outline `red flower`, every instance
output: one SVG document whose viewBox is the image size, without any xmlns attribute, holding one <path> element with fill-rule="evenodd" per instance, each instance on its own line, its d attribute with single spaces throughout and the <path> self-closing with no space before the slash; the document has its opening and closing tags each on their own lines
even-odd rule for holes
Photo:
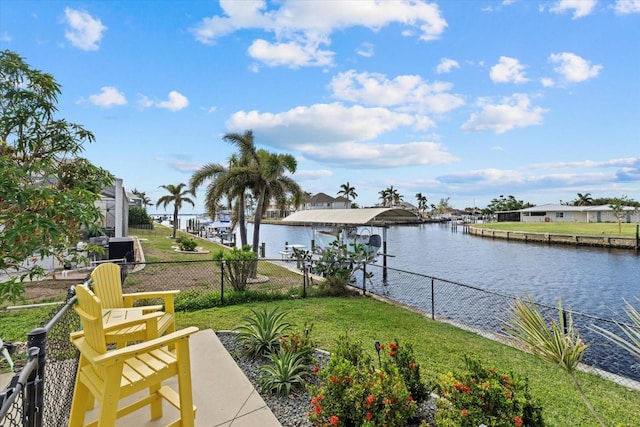
<svg viewBox="0 0 640 427">
<path fill-rule="evenodd" d="M 397 351 L 398 346 L 394 343 L 390 343 L 389 346 L 390 349 L 395 351 L 396 349 Z"/>
<path fill-rule="evenodd" d="M 389 353 L 390 357 L 395 357 L 396 353 L 393 351 L 392 351 Z"/>
<path fill-rule="evenodd" d="M 313 368 L 313 372 L 316 373 L 318 372 L 320 368 L 319 367 L 318 365 L 314 365 Z"/>
<path fill-rule="evenodd" d="M 414 369 L 415 367 L 415 363 L 411 362 L 409 365 L 410 370 L 411 369 Z"/>
<path fill-rule="evenodd" d="M 523 426 L 523 421 L 520 417 L 516 416 L 513 420 L 515 425 L 518 426 Z"/>
<path fill-rule="evenodd" d="M 370 407 L 375 401 L 375 396 L 372 394 L 371 394 L 366 398 L 366 402 Z"/>
<path fill-rule="evenodd" d="M 483 388 L 488 389 L 489 387 L 489 383 L 487 382 L 483 382 L 482 385 Z"/>
<path fill-rule="evenodd" d="M 339 424 L 339 418 L 337 416 L 333 415 L 330 417 L 330 421 L 331 425 L 336 426 L 340 425 Z"/>
<path fill-rule="evenodd" d="M 371 412 L 367 412 L 365 416 L 366 420 L 370 421 L 373 417 L 373 414 Z"/>
<path fill-rule="evenodd" d="M 461 415 L 464 416 L 468 416 L 468 410 L 466 409 L 462 409 L 461 411 Z"/>
<path fill-rule="evenodd" d="M 413 403 L 413 399 L 411 395 L 410 394 L 407 398 L 407 402 L 411 403 L 412 401 Z"/>
</svg>

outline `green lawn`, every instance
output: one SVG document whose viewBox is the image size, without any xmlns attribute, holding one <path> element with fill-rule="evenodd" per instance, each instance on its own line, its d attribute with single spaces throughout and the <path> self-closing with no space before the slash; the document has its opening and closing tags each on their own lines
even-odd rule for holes
<svg viewBox="0 0 640 427">
<path fill-rule="evenodd" d="M 474 224 L 474 227 L 490 229 L 513 231 L 534 232 L 557 234 L 582 235 L 628 236 L 633 238 L 636 234 L 636 228 L 637 224 L 629 223 L 624 223 L 620 224 L 620 229 L 617 223 L 573 223 L 551 222 L 528 223 L 518 222 L 500 222 L 498 223 Z"/>
<path fill-rule="evenodd" d="M 397 338 L 402 342 L 412 343 L 424 377 L 428 380 L 439 374 L 464 367 L 463 355 L 467 354 L 479 357 L 488 365 L 506 373 L 512 372 L 529 378 L 533 396 L 543 405 L 545 419 L 548 426 L 597 426 L 591 418 L 566 374 L 558 368 L 540 361 L 531 355 L 446 324 L 432 320 L 412 311 L 367 297 L 350 298 L 324 298 L 282 301 L 268 304 L 269 308 L 277 307 L 289 313 L 287 319 L 302 329 L 305 323 L 314 323 L 312 336 L 319 347 L 331 351 L 339 334 L 348 331 L 367 346 L 373 355 L 375 341 L 390 342 Z M 579 377 L 585 390 L 596 409 L 611 426 L 640 426 L 640 391 L 633 391 L 593 375 L 580 373 Z M 238 327 L 241 317 L 250 314 L 250 308 L 262 308 L 266 303 L 254 303 L 178 314 L 178 322 L 180 326 L 194 325 L 215 330 L 226 330 Z"/>
</svg>

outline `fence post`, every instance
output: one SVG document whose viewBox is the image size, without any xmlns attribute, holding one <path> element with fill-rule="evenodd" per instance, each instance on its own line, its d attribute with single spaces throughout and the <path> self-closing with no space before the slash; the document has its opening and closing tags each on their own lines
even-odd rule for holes
<svg viewBox="0 0 640 427">
<path fill-rule="evenodd" d="M 431 278 L 431 314 L 432 320 L 435 320 L 435 304 L 434 285 L 434 280 L 435 279 Z"/>
<path fill-rule="evenodd" d="M 366 295 L 366 276 L 367 278 L 366 267 L 367 263 L 365 262 L 364 261 L 363 268 L 363 286 L 362 284 L 363 295 Z"/>
<path fill-rule="evenodd" d="M 25 423 L 26 427 L 41 427 L 42 423 L 44 399 L 44 389 L 46 354 L 47 330 L 44 328 L 36 328 L 28 333 L 28 338 L 27 345 L 29 352 L 34 351 L 38 351 L 38 361 L 37 368 L 32 371 L 30 375 L 26 386 Z"/>
<path fill-rule="evenodd" d="M 305 298 L 306 298 L 306 289 L 308 278 L 308 267 L 305 265 L 303 268 L 303 293 L 302 297 Z"/>
<path fill-rule="evenodd" d="M 220 301 L 223 306 L 224 302 L 224 268 L 226 261 L 222 260 L 220 264 L 220 269 L 221 267 L 220 274 L 221 288 L 220 297 Z"/>
</svg>

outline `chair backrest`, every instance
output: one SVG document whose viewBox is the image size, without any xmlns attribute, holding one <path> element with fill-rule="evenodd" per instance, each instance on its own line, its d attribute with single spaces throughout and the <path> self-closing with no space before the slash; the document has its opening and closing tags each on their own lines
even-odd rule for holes
<svg viewBox="0 0 640 427">
<path fill-rule="evenodd" d="M 103 324 L 102 306 L 100 300 L 92 291 L 81 285 L 77 285 L 75 289 L 78 302 L 78 306 L 74 307 L 81 319 L 84 334 L 86 343 L 94 350 L 103 355 L 107 350 Z"/>
<path fill-rule="evenodd" d="M 100 300 L 104 308 L 123 308 L 123 298 L 121 276 L 121 268 L 118 264 L 112 263 L 104 263 L 97 266 L 91 274 L 90 278 L 93 285 L 93 290 Z"/>
</svg>

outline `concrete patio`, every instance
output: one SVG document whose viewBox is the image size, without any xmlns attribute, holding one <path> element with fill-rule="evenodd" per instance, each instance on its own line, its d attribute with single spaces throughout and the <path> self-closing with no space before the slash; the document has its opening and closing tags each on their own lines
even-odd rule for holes
<svg viewBox="0 0 640 427">
<path fill-rule="evenodd" d="M 194 403 L 197 407 L 195 426 L 203 427 L 280 427 L 281 425 L 220 341 L 212 329 L 199 331 L 190 338 L 190 349 Z M 150 421 L 148 408 L 143 408 L 118 420 L 117 426 L 157 427 L 166 425 L 178 418 L 178 412 L 170 404 L 164 402 L 164 415 L 160 420 Z M 88 413 L 85 423 L 97 419 L 97 410 Z M 2 387 L 11 378 L 12 374 L 3 374 L 0 379 Z M 174 378 L 166 383 L 177 390 L 177 382 Z"/>
</svg>

